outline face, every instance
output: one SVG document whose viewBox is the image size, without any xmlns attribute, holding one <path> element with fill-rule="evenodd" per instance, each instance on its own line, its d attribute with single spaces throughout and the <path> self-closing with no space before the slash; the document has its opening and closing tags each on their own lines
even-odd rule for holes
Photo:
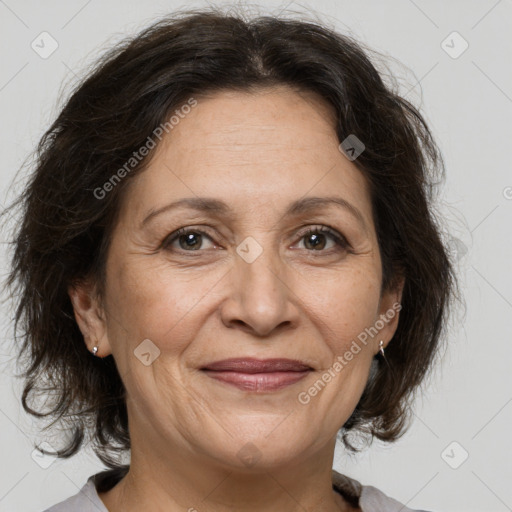
<svg viewBox="0 0 512 512">
<path fill-rule="evenodd" d="M 372 358 L 378 351 L 378 340 L 390 341 L 396 328 L 398 314 L 364 342 L 358 341 L 400 298 L 399 292 L 381 295 L 382 271 L 368 186 L 361 172 L 339 149 L 331 110 L 317 96 L 283 87 L 251 93 L 228 91 L 202 98 L 159 144 L 147 169 L 132 179 L 125 195 L 107 259 L 106 293 L 102 307 L 95 303 L 81 310 L 80 291 L 71 293 L 79 323 L 90 347 L 99 345 L 99 357 L 112 353 L 127 389 L 131 433 L 149 431 L 170 444 L 240 468 L 244 465 L 241 455 L 251 442 L 261 465 L 284 464 L 313 454 L 329 443 L 354 410 L 367 381 Z M 237 385 L 219 379 L 234 372 L 209 372 L 201 369 L 216 361 L 233 358 L 286 359 L 299 360 L 311 370 L 299 373 L 260 375 L 237 374 Z M 332 366 L 343 358 L 342 369 Z M 344 357 L 352 347 L 352 358 Z"/>
</svg>

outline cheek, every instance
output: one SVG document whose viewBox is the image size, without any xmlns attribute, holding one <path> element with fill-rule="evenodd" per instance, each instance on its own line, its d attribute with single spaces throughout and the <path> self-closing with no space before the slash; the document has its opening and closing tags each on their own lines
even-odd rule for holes
<svg viewBox="0 0 512 512">
<path fill-rule="evenodd" d="M 309 299 L 310 308 L 315 311 L 320 322 L 330 334 L 325 337 L 330 340 L 334 338 L 341 348 L 353 338 L 357 337 L 361 332 L 375 321 L 379 309 L 380 289 L 379 276 L 369 269 L 365 271 L 354 271 L 340 272 L 337 277 L 333 276 L 322 289 L 322 293 L 309 294 Z"/>
<path fill-rule="evenodd" d="M 112 278 L 108 285 L 110 292 L 108 299 L 109 312 L 123 327 L 130 340 L 130 345 L 137 345 L 146 338 L 151 340 L 159 347 L 166 345 L 166 351 L 172 345 L 173 350 L 180 350 L 180 340 L 190 339 L 193 326 L 194 313 L 200 309 L 206 293 L 213 287 L 207 279 L 196 273 L 192 276 L 191 274 L 171 272 L 167 269 L 140 261 L 121 263 L 111 274 Z"/>
<path fill-rule="evenodd" d="M 326 423 L 336 426 L 344 423 L 356 406 L 365 387 L 374 352 L 371 331 L 377 317 L 380 294 L 379 276 L 367 269 L 365 274 L 355 271 L 342 273 L 325 288 L 325 295 L 310 303 L 317 313 L 311 315 L 327 350 L 327 356 L 317 378 L 326 385 L 314 383 L 301 398 L 309 400 L 318 415 L 323 415 Z"/>
</svg>

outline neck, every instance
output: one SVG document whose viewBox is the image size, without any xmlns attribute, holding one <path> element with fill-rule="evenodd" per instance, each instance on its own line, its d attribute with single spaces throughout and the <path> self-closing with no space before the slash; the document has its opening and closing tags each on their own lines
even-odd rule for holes
<svg viewBox="0 0 512 512">
<path fill-rule="evenodd" d="M 345 512 L 354 510 L 332 487 L 332 465 L 335 442 L 335 437 L 319 451 L 298 460 L 291 461 L 282 466 L 252 467 L 235 467 L 227 465 L 207 455 L 192 450 L 186 445 L 157 442 L 158 437 L 149 435 L 139 436 L 134 432 L 132 436 L 131 462 L 129 472 L 114 488 L 98 495 L 110 512 L 129 512 L 147 509 L 157 512 L 187 511 L 192 512 L 226 512 L 234 510 L 246 512 L 259 512 L 263 510 L 271 512 L 302 512 L 306 510 L 318 510 L 324 512 Z"/>
</svg>

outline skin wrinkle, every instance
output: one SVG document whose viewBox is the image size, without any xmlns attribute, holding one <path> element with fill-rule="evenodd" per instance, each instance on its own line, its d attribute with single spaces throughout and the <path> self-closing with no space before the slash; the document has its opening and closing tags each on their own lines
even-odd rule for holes
<svg viewBox="0 0 512 512">
<path fill-rule="evenodd" d="M 328 108 L 319 97 L 280 87 L 251 94 L 226 90 L 203 100 L 159 145 L 148 168 L 134 178 L 123 201 L 107 259 L 106 322 L 100 321 L 96 307 L 81 311 L 97 339 L 101 339 L 101 356 L 112 353 L 125 382 L 132 449 L 130 472 L 112 490 L 99 494 L 110 512 L 137 510 L 140 505 L 155 511 L 179 511 L 194 507 L 200 512 L 254 511 L 353 510 L 331 487 L 331 472 L 337 431 L 351 415 L 361 395 L 380 339 L 387 345 L 395 333 L 398 313 L 308 405 L 298 404 L 297 393 L 308 389 L 365 328 L 370 326 L 400 298 L 398 292 L 380 297 L 382 271 L 368 189 L 360 170 L 340 153 Z M 305 380 L 274 393 L 259 394 L 244 392 L 211 379 L 198 369 L 208 362 L 237 356 L 298 358 L 316 368 Z M 236 218 L 226 221 L 186 209 L 162 215 L 140 230 L 136 229 L 147 210 L 193 195 L 223 199 L 237 212 Z M 334 208 L 292 218 L 281 218 L 289 203 L 304 196 L 329 196 L 335 191 L 360 209 L 372 231 L 365 234 L 350 213 Z M 329 225 L 349 240 L 353 250 L 312 251 L 296 234 L 305 227 Z M 187 225 L 208 233 L 214 242 L 202 237 L 205 248 L 189 253 L 160 249 L 161 242 L 172 232 Z M 237 255 L 235 247 L 250 235 L 264 248 L 262 254 L 250 265 Z M 147 337 L 160 349 L 160 355 L 148 368 L 132 355 L 135 348 Z M 250 441 L 262 454 L 258 462 L 249 469 L 236 454 Z M 75 310 L 84 302 L 74 301 Z M 335 247 L 327 236 L 328 247 Z"/>
</svg>

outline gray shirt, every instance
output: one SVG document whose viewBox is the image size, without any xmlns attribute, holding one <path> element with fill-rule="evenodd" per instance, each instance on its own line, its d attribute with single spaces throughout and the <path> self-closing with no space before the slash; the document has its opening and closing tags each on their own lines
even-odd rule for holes
<svg viewBox="0 0 512 512">
<path fill-rule="evenodd" d="M 341 474 L 333 469 L 332 474 L 333 489 L 340 493 L 351 505 L 360 507 L 363 512 L 428 512 L 421 510 L 413 510 L 385 494 L 374 486 L 363 485 L 356 480 Z M 124 476 L 129 468 L 124 468 L 106 470 L 95 474 L 90 477 L 78 493 L 51 507 L 43 512 L 109 512 L 99 497 L 97 492 L 104 492 L 116 485 Z"/>
</svg>

